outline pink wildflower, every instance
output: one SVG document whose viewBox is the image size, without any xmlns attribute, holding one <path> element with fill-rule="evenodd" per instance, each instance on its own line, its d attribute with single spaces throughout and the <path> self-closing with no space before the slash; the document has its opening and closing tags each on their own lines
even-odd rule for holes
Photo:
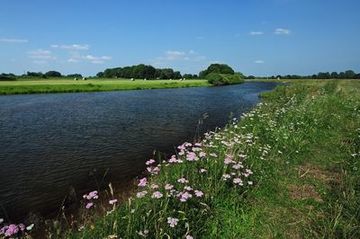
<svg viewBox="0 0 360 239">
<path fill-rule="evenodd" d="M 243 181 L 239 178 L 234 178 L 233 181 L 234 184 L 241 185 L 242 186 L 243 185 Z"/>
<path fill-rule="evenodd" d="M 186 157 L 186 160 L 189 161 L 197 161 L 198 159 L 198 158 L 194 152 L 189 152 Z"/>
<path fill-rule="evenodd" d="M 163 197 L 163 194 L 160 192 L 158 191 L 156 191 L 152 194 L 152 198 L 154 198 L 158 199 Z"/>
<path fill-rule="evenodd" d="M 145 177 L 141 179 L 140 180 L 138 186 L 141 187 L 145 187 L 147 184 L 147 178 Z"/>
<path fill-rule="evenodd" d="M 201 157 L 205 157 L 206 155 L 206 153 L 204 152 L 200 152 L 199 155 Z"/>
<path fill-rule="evenodd" d="M 156 184 L 151 184 L 151 188 L 154 189 L 158 189 L 160 187 Z"/>
<path fill-rule="evenodd" d="M 186 186 L 185 185 L 184 190 L 190 191 L 194 190 L 189 186 Z"/>
<path fill-rule="evenodd" d="M 116 199 L 111 199 L 113 200 L 109 200 L 109 204 L 111 205 L 115 205 L 113 204 L 117 203 L 118 200 Z"/>
<path fill-rule="evenodd" d="M 190 182 L 185 178 L 181 178 L 176 181 L 183 184 Z"/>
<path fill-rule="evenodd" d="M 192 195 L 186 191 L 187 192 L 183 192 L 179 193 L 178 197 L 179 196 L 180 197 L 180 201 L 182 202 L 186 202 L 188 199 L 192 198 Z"/>
<path fill-rule="evenodd" d="M 165 186 L 165 190 L 170 190 L 174 188 L 174 186 L 170 184 L 166 184 Z"/>
<path fill-rule="evenodd" d="M 171 155 L 173 156 L 169 159 L 169 163 L 177 163 L 178 161 L 175 155 Z"/>
<path fill-rule="evenodd" d="M 3 228 L 4 232 L 4 235 L 7 236 L 11 236 L 16 235 L 19 231 L 19 230 L 18 226 L 14 224 L 10 224 L 10 225 Z"/>
<path fill-rule="evenodd" d="M 146 196 L 147 192 L 148 191 L 140 191 L 142 192 L 138 192 L 136 195 L 137 198 L 142 198 Z"/>
<path fill-rule="evenodd" d="M 194 192 L 196 197 L 202 197 L 204 194 L 202 191 L 196 190 Z"/>
<path fill-rule="evenodd" d="M 147 165 L 151 165 L 155 163 L 156 161 L 153 159 L 149 159 L 148 162 L 147 160 L 145 164 Z"/>
<path fill-rule="evenodd" d="M 180 219 L 169 217 L 167 219 L 167 224 L 168 222 L 169 226 L 173 228 L 178 224 L 179 220 Z"/>
<path fill-rule="evenodd" d="M 190 235 L 188 235 L 187 234 L 186 239 L 192 239 L 194 238 Z"/>
<path fill-rule="evenodd" d="M 223 180 L 226 181 L 231 178 L 231 175 L 227 174 L 223 174 L 225 175 L 222 175 Z"/>
<path fill-rule="evenodd" d="M 94 204 L 91 202 L 90 202 L 86 204 L 86 209 L 91 209 L 89 208 L 93 207 Z"/>
<path fill-rule="evenodd" d="M 224 164 L 228 165 L 229 164 L 233 163 L 234 162 L 232 156 L 227 155 L 224 160 Z"/>
</svg>

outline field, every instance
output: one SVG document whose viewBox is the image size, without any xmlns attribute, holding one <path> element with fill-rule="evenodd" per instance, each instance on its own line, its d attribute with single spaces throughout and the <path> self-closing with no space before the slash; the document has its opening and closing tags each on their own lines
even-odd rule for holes
<svg viewBox="0 0 360 239">
<path fill-rule="evenodd" d="M 295 83 L 279 86 L 274 91 L 262 94 L 263 101 L 250 112 L 245 114 L 239 119 L 232 119 L 225 128 L 205 134 L 201 141 L 179 145 L 171 158 L 147 160 L 147 172 L 134 182 L 134 191 L 131 197 L 120 203 L 115 201 L 116 195 L 111 187 L 105 192 L 94 191 L 83 196 L 79 219 L 74 219 L 61 216 L 46 229 L 46 236 L 52 238 L 172 238 L 360 238 L 360 81 L 337 81 L 299 81 Z"/>
<path fill-rule="evenodd" d="M 130 90 L 155 89 L 166 88 L 198 87 L 199 86 L 209 86 L 206 80 L 187 80 L 183 81 L 175 80 L 147 80 L 149 81 L 139 80 L 131 81 L 127 79 L 95 79 L 83 81 L 81 80 L 76 81 L 68 79 L 54 79 L 19 80 L 17 81 L 0 81 L 0 95 L 11 94 L 20 94 L 43 93 L 75 92 L 86 92 L 107 91 Z"/>
</svg>

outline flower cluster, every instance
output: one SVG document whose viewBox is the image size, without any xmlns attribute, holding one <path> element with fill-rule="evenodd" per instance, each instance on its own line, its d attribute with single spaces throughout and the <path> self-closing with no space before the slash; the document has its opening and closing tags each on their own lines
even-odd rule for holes
<svg viewBox="0 0 360 239">
<path fill-rule="evenodd" d="M 94 190 L 96 191 L 93 191 L 88 194 L 84 194 L 83 197 L 86 201 L 85 207 L 86 209 L 90 209 L 90 208 L 94 207 L 95 203 L 94 205 L 94 200 L 95 200 L 99 198 L 98 193 L 98 191 Z"/>
<path fill-rule="evenodd" d="M 0 237 L 3 236 L 6 238 L 8 237 L 11 238 L 16 238 L 27 235 L 27 233 L 31 231 L 33 229 L 34 225 L 35 224 L 28 225 L 27 227 L 22 223 L 18 224 L 10 224 L 0 227 Z M 0 226 L 4 223 L 4 219 L 0 218 Z"/>
</svg>

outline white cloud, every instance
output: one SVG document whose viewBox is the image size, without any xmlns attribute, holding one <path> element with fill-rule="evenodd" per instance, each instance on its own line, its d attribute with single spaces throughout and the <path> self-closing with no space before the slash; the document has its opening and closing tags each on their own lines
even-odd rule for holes
<svg viewBox="0 0 360 239">
<path fill-rule="evenodd" d="M 89 50 L 90 46 L 87 44 L 77 44 L 63 45 L 65 44 L 61 45 L 54 44 L 50 46 L 53 48 L 56 48 L 68 50 Z"/>
<path fill-rule="evenodd" d="M 52 60 L 56 60 L 56 57 L 52 55 L 52 52 L 48 50 L 38 49 L 36 50 L 30 51 L 27 53 L 29 58 L 33 59 L 33 63 L 38 64 L 46 64 L 47 62 Z"/>
<path fill-rule="evenodd" d="M 261 31 L 251 31 L 249 34 L 253 36 L 259 35 L 263 35 L 265 33 Z"/>
<path fill-rule="evenodd" d="M 292 32 L 288 29 L 282 28 L 277 28 L 276 30 L 275 28 L 274 34 L 279 35 L 288 35 Z"/>
<path fill-rule="evenodd" d="M 0 42 L 9 43 L 27 43 L 30 42 L 26 39 L 22 39 L 6 38 L 0 38 Z"/>
<path fill-rule="evenodd" d="M 85 60 L 87 60 L 94 64 L 101 64 L 106 63 L 104 62 L 113 59 L 109 56 L 99 56 L 87 55 L 85 56 L 80 57 Z"/>
<path fill-rule="evenodd" d="M 206 59 L 206 57 L 200 55 L 193 50 L 189 50 L 188 52 L 173 50 L 169 50 L 165 52 L 164 55 L 156 58 L 159 61 L 200 61 Z"/>
<path fill-rule="evenodd" d="M 253 62 L 256 64 L 262 64 L 266 63 L 262 60 L 257 60 Z"/>
<path fill-rule="evenodd" d="M 70 63 L 78 63 L 79 61 L 79 60 L 74 58 L 70 58 L 66 61 Z"/>
</svg>

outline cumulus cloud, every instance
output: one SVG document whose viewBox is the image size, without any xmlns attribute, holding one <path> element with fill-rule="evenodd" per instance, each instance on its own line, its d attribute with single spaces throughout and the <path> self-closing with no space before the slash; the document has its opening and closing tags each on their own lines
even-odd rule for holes
<svg viewBox="0 0 360 239">
<path fill-rule="evenodd" d="M 63 44 L 63 45 L 54 44 L 50 46 L 53 48 L 55 48 L 67 50 L 89 50 L 90 46 L 87 44 L 73 44 L 67 45 Z"/>
<path fill-rule="evenodd" d="M 262 64 L 266 63 L 262 60 L 257 60 L 253 62 L 256 64 Z"/>
<path fill-rule="evenodd" d="M 45 64 L 49 61 L 56 60 L 56 58 L 57 57 L 53 56 L 52 52 L 48 50 L 38 49 L 36 50 L 30 51 L 27 53 L 29 58 L 33 59 L 33 63 L 40 64 Z"/>
<path fill-rule="evenodd" d="M 279 35 L 288 35 L 292 32 L 288 29 L 282 28 L 277 28 L 276 30 L 275 28 L 274 34 Z"/>
<path fill-rule="evenodd" d="M 163 56 L 157 57 L 156 59 L 160 61 L 200 61 L 205 59 L 205 57 L 200 55 L 196 52 L 194 50 L 190 50 L 186 52 L 184 51 L 173 50 L 169 50 L 165 52 Z"/>
<path fill-rule="evenodd" d="M 30 42 L 26 39 L 22 39 L 8 38 L 0 38 L 0 42 L 9 43 L 27 43 Z"/>
<path fill-rule="evenodd" d="M 89 62 L 95 64 L 102 64 L 112 59 L 112 57 L 108 56 L 96 56 L 88 54 L 89 55 L 72 54 L 71 58 L 68 59 L 67 62 L 72 63 L 85 62 Z"/>
<path fill-rule="evenodd" d="M 251 31 L 249 34 L 253 36 L 259 35 L 263 35 L 265 33 L 261 31 Z"/>
</svg>

